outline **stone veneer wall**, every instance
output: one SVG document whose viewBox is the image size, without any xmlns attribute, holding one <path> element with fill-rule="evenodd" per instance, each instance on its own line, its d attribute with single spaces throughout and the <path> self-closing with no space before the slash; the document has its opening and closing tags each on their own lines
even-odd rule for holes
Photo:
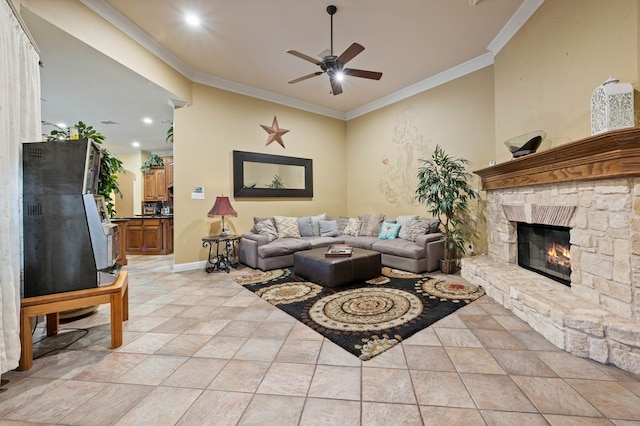
<svg viewBox="0 0 640 426">
<path fill-rule="evenodd" d="M 462 276 L 474 284 L 483 286 L 488 295 L 512 311 L 557 346 L 579 356 L 586 357 L 605 363 L 611 363 L 640 375 L 640 310 L 638 305 L 640 281 L 640 178 L 618 178 L 610 179 L 579 181 L 490 190 L 487 196 L 487 219 L 489 255 L 462 259 Z M 516 221 L 562 225 L 570 227 L 572 271 L 570 288 L 547 278 L 517 266 Z"/>
</svg>

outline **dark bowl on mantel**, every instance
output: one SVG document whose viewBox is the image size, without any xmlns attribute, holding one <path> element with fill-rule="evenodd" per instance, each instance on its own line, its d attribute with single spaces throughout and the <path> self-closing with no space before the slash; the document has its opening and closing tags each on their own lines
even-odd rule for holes
<svg viewBox="0 0 640 426">
<path fill-rule="evenodd" d="M 512 138 L 504 142 L 505 146 L 509 149 L 514 159 L 528 154 L 535 153 L 546 136 L 546 132 L 541 130 L 537 130 Z"/>
</svg>

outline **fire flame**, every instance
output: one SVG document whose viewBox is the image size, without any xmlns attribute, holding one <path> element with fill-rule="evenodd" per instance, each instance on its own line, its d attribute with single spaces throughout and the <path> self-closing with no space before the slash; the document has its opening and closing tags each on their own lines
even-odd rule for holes
<svg viewBox="0 0 640 426">
<path fill-rule="evenodd" d="M 570 249 L 567 247 L 561 245 L 557 245 L 554 240 L 551 247 L 547 251 L 547 263 L 549 263 L 568 268 L 571 268 L 570 255 Z"/>
</svg>

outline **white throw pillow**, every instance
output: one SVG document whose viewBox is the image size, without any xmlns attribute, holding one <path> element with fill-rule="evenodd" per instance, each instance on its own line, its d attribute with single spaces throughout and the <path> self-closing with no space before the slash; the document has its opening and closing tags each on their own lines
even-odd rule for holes
<svg viewBox="0 0 640 426">
<path fill-rule="evenodd" d="M 361 221 L 357 218 L 349 218 L 349 220 L 343 232 L 344 235 L 358 236 L 361 226 Z"/>
<path fill-rule="evenodd" d="M 430 228 L 429 222 L 422 220 L 413 220 L 405 226 L 410 230 L 406 239 L 410 241 L 414 241 L 415 242 L 418 236 L 426 234 L 429 232 Z"/>
<path fill-rule="evenodd" d="M 274 220 L 276 224 L 278 238 L 300 238 L 299 226 L 297 217 L 292 217 L 274 216 Z"/>
<path fill-rule="evenodd" d="M 408 226 L 410 222 L 418 220 L 419 216 L 417 215 L 404 215 L 396 217 L 396 223 L 401 226 L 399 231 L 398 238 L 409 240 L 411 233 L 410 227 Z"/>
</svg>

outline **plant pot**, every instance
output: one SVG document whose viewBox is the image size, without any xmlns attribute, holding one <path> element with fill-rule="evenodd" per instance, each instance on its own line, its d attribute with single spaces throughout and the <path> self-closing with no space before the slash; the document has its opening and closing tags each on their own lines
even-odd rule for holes
<svg viewBox="0 0 640 426">
<path fill-rule="evenodd" d="M 440 268 L 442 273 L 449 274 L 455 273 L 457 268 L 457 259 L 442 259 L 440 262 Z"/>
</svg>

